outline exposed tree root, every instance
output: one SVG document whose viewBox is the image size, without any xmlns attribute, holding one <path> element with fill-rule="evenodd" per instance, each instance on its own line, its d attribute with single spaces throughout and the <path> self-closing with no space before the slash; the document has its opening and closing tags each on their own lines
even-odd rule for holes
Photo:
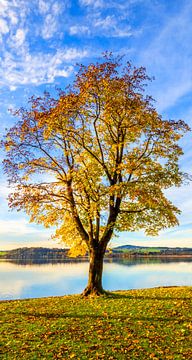
<svg viewBox="0 0 192 360">
<path fill-rule="evenodd" d="M 82 294 L 83 297 L 94 296 L 99 296 L 106 295 L 107 293 L 103 288 L 91 287 L 86 287 Z"/>
</svg>

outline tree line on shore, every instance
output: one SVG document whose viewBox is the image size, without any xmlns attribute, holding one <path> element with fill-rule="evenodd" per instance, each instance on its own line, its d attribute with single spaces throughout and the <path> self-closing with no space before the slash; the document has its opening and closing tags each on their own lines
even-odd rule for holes
<svg viewBox="0 0 192 360">
<path fill-rule="evenodd" d="M 192 255 L 192 248 L 183 248 L 175 247 L 177 248 L 163 247 L 150 247 L 134 246 L 128 245 L 126 246 L 120 246 L 116 248 L 110 249 L 112 250 L 107 250 L 105 255 L 108 257 L 118 257 L 141 256 L 165 256 L 170 255 L 168 256 Z M 68 253 L 68 249 L 53 248 L 33 247 L 29 248 L 25 247 L 11 250 L 4 251 L 0 251 L 0 258 L 9 259 L 29 259 L 64 260 L 69 257 Z"/>
</svg>

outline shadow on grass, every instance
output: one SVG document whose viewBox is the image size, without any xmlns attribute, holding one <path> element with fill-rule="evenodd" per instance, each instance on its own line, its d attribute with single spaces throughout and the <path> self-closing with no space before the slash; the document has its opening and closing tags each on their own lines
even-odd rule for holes
<svg viewBox="0 0 192 360">
<path fill-rule="evenodd" d="M 191 319 L 189 318 L 183 318 L 183 316 L 182 315 L 181 319 L 179 314 L 169 317 L 164 317 L 158 316 L 152 317 L 140 316 L 128 315 L 130 314 L 124 315 L 107 315 L 87 314 L 66 313 L 58 314 L 49 312 L 43 313 L 35 313 L 24 311 L 26 312 L 20 312 L 20 316 L 21 315 L 31 318 L 35 319 L 33 318 L 41 319 L 41 318 L 49 320 L 52 319 L 70 319 L 82 321 L 87 322 L 90 320 L 94 320 L 109 321 L 115 321 L 113 320 L 125 322 L 123 321 L 133 322 L 138 321 L 153 322 L 158 322 L 171 323 L 176 321 L 179 322 L 191 323 Z"/>
<path fill-rule="evenodd" d="M 106 297 L 106 301 L 108 299 L 112 300 L 121 299 L 131 299 L 135 300 L 139 299 L 144 300 L 151 300 L 170 301 L 178 301 L 183 300 L 187 301 L 192 300 L 192 290 L 191 293 L 188 297 L 184 296 L 178 297 L 173 297 L 171 293 L 171 295 L 163 296 L 159 296 L 153 295 L 155 296 L 137 295 L 136 294 L 132 295 L 128 294 L 126 290 L 125 289 L 125 293 L 123 290 L 120 290 L 116 292 L 108 292 Z M 169 287 L 159 287 L 159 289 L 162 288 L 166 288 L 170 289 L 173 288 L 173 289 L 178 287 L 172 286 Z M 154 289 L 158 289 L 158 287 L 156 288 L 152 288 Z M 132 291 L 134 291 L 133 289 Z"/>
</svg>

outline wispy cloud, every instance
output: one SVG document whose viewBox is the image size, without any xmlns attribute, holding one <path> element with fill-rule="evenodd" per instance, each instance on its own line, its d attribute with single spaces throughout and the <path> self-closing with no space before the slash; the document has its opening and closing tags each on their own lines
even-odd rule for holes
<svg viewBox="0 0 192 360">
<path fill-rule="evenodd" d="M 83 6 L 87 6 L 85 7 L 90 6 L 96 8 L 100 8 L 104 6 L 104 4 L 105 4 L 103 0 L 79 0 L 80 5 Z"/>
<path fill-rule="evenodd" d="M 70 26 L 69 29 L 69 34 L 72 35 L 76 35 L 80 36 L 85 35 L 90 35 L 91 33 L 91 32 L 88 26 L 84 25 L 72 25 L 74 26 Z"/>
<path fill-rule="evenodd" d="M 192 47 L 190 46 L 192 33 L 191 13 L 192 9 L 192 4 L 189 2 L 184 2 L 184 6 L 173 14 L 162 14 L 162 18 L 164 17 L 164 22 L 150 42 L 140 53 L 138 57 L 141 64 L 146 65 L 148 70 L 154 75 L 156 79 L 155 86 L 153 87 L 154 95 L 158 102 L 157 104 L 160 111 L 163 111 L 174 105 L 187 93 L 192 90 L 192 69 L 191 65 Z M 157 87 L 157 82 L 159 86 Z"/>
<path fill-rule="evenodd" d="M 49 1 L 39 0 L 38 3 L 39 12 L 42 14 L 47 14 L 45 13 L 49 12 L 50 8 L 50 3 Z"/>
<path fill-rule="evenodd" d="M 55 34 L 59 29 L 59 23 L 60 25 L 59 19 L 59 15 L 63 10 L 64 4 L 64 2 L 62 6 L 60 3 L 52 1 L 51 3 L 50 1 L 46 2 L 42 0 L 39 1 L 39 9 L 41 14 L 44 15 L 43 20 L 43 25 L 41 29 L 41 33 L 42 37 L 46 40 L 51 38 L 55 36 Z"/>
<path fill-rule="evenodd" d="M 20 218 L 19 222 L 18 224 L 18 220 L 1 220 L 0 218 L 0 237 L 1 235 L 5 235 L 7 236 L 12 235 L 21 236 L 31 234 L 39 234 L 40 232 L 38 229 L 31 225 L 29 225 L 28 221 L 24 218 Z"/>
<path fill-rule="evenodd" d="M 80 19 L 80 23 L 70 26 L 70 35 L 78 34 L 82 34 L 94 37 L 95 36 L 101 36 L 104 38 L 121 38 L 133 36 L 134 32 L 130 25 L 129 17 L 130 13 L 130 2 L 125 2 L 111 1 L 105 2 L 100 0 L 96 1 L 88 0 L 80 0 L 79 2 L 80 6 L 84 7 L 86 16 Z"/>
<path fill-rule="evenodd" d="M 9 28 L 7 23 L 5 19 L 1 18 L 0 19 L 0 28 L 1 40 L 2 42 L 2 35 L 7 34 L 9 32 Z"/>
<path fill-rule="evenodd" d="M 63 16 L 69 2 L 63 1 L 62 3 L 51 0 L 32 0 L 30 5 L 26 2 L 22 0 L 1 0 L 0 15 L 0 42 L 2 42 L 0 53 L 0 87 L 8 86 L 13 91 L 17 86 L 29 84 L 38 85 L 45 83 L 53 83 L 57 77 L 66 77 L 70 76 L 73 70 L 72 63 L 81 59 L 87 55 L 87 51 L 73 46 L 67 46 L 62 44 L 59 39 L 62 38 L 61 24 L 60 17 Z M 58 46 L 49 46 L 49 42 L 52 37 L 56 38 L 58 34 Z M 39 17 L 34 25 L 32 20 L 33 16 Z M 36 49 L 35 43 L 43 44 Z M 44 47 L 43 41 L 47 41 L 47 46 Z"/>
<path fill-rule="evenodd" d="M 87 51 L 85 50 L 82 51 L 75 48 L 66 49 L 58 50 L 54 53 L 41 53 L 31 54 L 26 50 L 23 55 L 16 58 L 11 52 L 4 53 L 4 57 L 1 62 L 0 77 L 0 86 L 8 86 L 13 89 L 17 86 L 21 85 L 32 84 L 39 85 L 45 83 L 53 83 L 57 77 L 66 77 L 70 76 L 73 70 L 73 65 L 67 65 L 67 63 L 87 56 Z"/>
<path fill-rule="evenodd" d="M 130 25 L 123 23 L 125 24 L 121 24 L 120 21 L 117 20 L 116 16 L 112 15 L 109 15 L 103 18 L 102 16 L 100 16 L 96 17 L 94 21 L 93 20 L 94 31 L 98 31 L 99 28 L 100 30 L 101 31 L 105 31 L 105 36 L 110 37 L 128 37 L 132 35 L 133 35 L 133 31 L 131 29 Z"/>
<path fill-rule="evenodd" d="M 72 73 L 74 63 L 88 56 L 88 46 L 78 46 L 77 40 L 75 45 L 67 45 L 69 39 L 65 41 L 67 37 L 72 36 L 76 38 L 100 36 L 107 38 L 128 38 L 134 34 L 129 22 L 129 11 L 130 3 L 111 1 L 107 3 L 102 0 L 83 0 L 79 1 L 80 8 L 86 8 L 79 16 L 70 16 L 70 10 L 71 2 L 66 0 L 62 1 L 46 0 L 31 0 L 30 5 L 25 0 L 1 0 L 0 17 L 0 41 L 2 45 L 0 52 L 0 87 L 8 86 L 12 90 L 21 85 L 37 85 L 54 82 L 57 77 L 69 77 Z M 91 46 L 89 52 L 93 54 L 94 46 Z M 95 11 L 90 10 L 94 7 Z"/>
<path fill-rule="evenodd" d="M 57 20 L 56 18 L 51 15 L 53 14 L 48 14 L 45 18 L 42 30 L 42 37 L 45 39 L 49 39 L 54 36 L 54 35 L 57 30 Z"/>
<path fill-rule="evenodd" d="M 57 66 L 51 69 L 47 69 L 47 64 L 51 65 L 52 61 L 49 55 L 40 54 L 32 57 L 30 54 L 25 54 L 25 58 L 20 58 L 16 64 L 14 58 L 11 54 L 7 54 L 4 59 L 2 66 L 2 71 L 0 85 L 8 86 L 12 89 L 16 89 L 14 88 L 19 85 L 32 84 L 39 84 L 52 81 L 54 80 L 55 75 L 57 75 Z M 69 72 L 65 71 L 64 75 L 67 76 Z"/>
<path fill-rule="evenodd" d="M 110 8 L 123 11 L 133 5 L 141 3 L 142 4 L 143 2 L 143 4 L 147 2 L 149 3 L 152 1 L 150 0 L 127 0 L 129 1 L 121 0 L 110 0 L 106 1 L 102 0 L 79 0 L 79 2 L 80 6 L 93 8 L 98 9 L 96 8 L 104 9 L 108 9 Z"/>
</svg>

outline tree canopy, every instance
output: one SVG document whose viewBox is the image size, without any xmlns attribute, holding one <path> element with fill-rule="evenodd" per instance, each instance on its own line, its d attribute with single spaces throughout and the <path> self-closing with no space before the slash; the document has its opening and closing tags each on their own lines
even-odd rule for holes
<svg viewBox="0 0 192 360">
<path fill-rule="evenodd" d="M 82 254 L 88 250 L 90 254 L 96 249 L 100 249 L 100 258 L 104 253 L 107 245 L 114 234 L 123 231 L 134 231 L 142 229 L 149 235 L 156 235 L 159 230 L 178 224 L 177 215 L 180 211 L 165 197 L 164 190 L 173 186 L 180 186 L 185 178 L 178 166 L 178 159 L 183 153 L 178 141 L 189 128 L 182 120 L 164 120 L 155 109 L 153 99 L 145 94 L 145 86 L 150 79 L 143 67 L 137 68 L 128 62 L 123 68 L 120 59 L 108 55 L 100 62 L 86 66 L 80 65 L 73 84 L 60 92 L 55 100 L 47 93 L 40 97 L 30 99 L 30 108 L 17 110 L 14 115 L 20 119 L 15 126 L 9 130 L 3 143 L 7 151 L 7 157 L 4 161 L 5 171 L 15 189 L 9 197 L 9 204 L 12 208 L 23 209 L 29 215 L 31 220 L 46 226 L 57 226 L 55 236 L 60 238 L 71 247 L 73 254 Z"/>
</svg>

